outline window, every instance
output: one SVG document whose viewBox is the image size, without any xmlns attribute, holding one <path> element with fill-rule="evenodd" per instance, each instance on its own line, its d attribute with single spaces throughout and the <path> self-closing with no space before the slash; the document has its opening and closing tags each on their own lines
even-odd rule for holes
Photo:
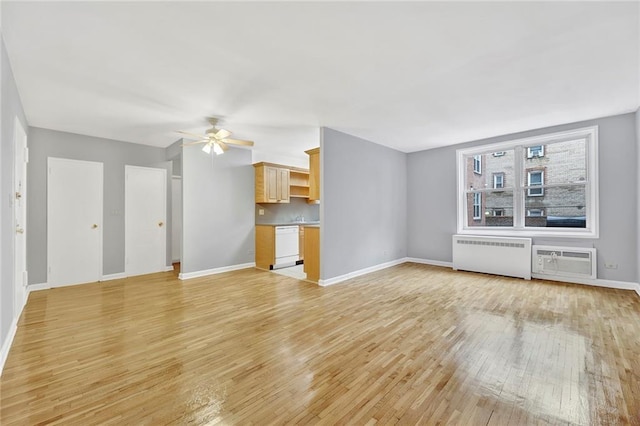
<svg viewBox="0 0 640 426">
<path fill-rule="evenodd" d="M 527 184 L 529 188 L 527 190 L 527 195 L 531 197 L 532 196 L 543 196 L 544 194 L 543 181 L 544 183 L 544 172 L 541 170 L 528 170 L 527 173 Z"/>
<path fill-rule="evenodd" d="M 482 172 L 482 159 L 481 155 L 477 155 L 473 157 L 473 169 L 474 173 L 481 174 Z"/>
<path fill-rule="evenodd" d="M 475 192 L 473 195 L 473 219 L 475 220 L 479 220 L 482 218 L 481 213 L 482 208 L 481 199 L 481 193 Z"/>
<path fill-rule="evenodd" d="M 527 148 L 527 158 L 542 157 L 544 156 L 544 146 L 542 145 L 538 145 L 534 146 L 531 146 Z"/>
<path fill-rule="evenodd" d="M 598 169 L 597 146 L 598 127 L 584 128 L 501 143 L 458 150 L 458 233 L 490 235 L 508 235 L 582 237 L 594 238 L 598 236 Z"/>
</svg>

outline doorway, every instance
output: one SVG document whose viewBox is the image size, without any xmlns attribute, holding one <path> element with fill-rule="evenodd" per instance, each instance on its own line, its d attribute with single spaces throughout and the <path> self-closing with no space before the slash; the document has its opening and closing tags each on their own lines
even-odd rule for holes
<svg viewBox="0 0 640 426">
<path fill-rule="evenodd" d="M 14 227 L 15 231 L 14 246 L 14 311 L 16 315 L 20 313 L 26 301 L 28 280 L 27 271 L 26 239 L 27 225 L 26 221 L 27 185 L 27 165 L 28 159 L 27 136 L 25 131 L 18 117 L 15 117 L 14 136 L 14 192 L 13 196 L 14 216 Z"/>
</svg>

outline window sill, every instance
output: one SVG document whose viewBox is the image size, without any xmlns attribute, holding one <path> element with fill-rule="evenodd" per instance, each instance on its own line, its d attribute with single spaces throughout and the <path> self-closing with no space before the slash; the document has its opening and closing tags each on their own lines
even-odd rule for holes
<svg viewBox="0 0 640 426">
<path fill-rule="evenodd" d="M 597 231 L 594 231 L 586 229 L 579 232 L 568 230 L 559 230 L 550 231 L 538 228 L 526 229 L 498 229 L 482 227 L 484 228 L 465 229 L 458 229 L 456 233 L 463 235 L 490 236 L 515 237 L 534 237 L 557 238 L 574 238 L 599 239 Z M 554 228 L 558 229 L 562 228 Z"/>
</svg>

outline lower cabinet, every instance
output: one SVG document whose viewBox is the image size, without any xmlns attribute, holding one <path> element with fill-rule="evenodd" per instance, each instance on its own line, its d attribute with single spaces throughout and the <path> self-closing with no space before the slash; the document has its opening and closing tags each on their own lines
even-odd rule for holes
<svg viewBox="0 0 640 426">
<path fill-rule="evenodd" d="M 304 231 L 302 226 L 292 225 L 285 226 L 263 225 L 256 225 L 255 230 L 255 257 L 256 267 L 263 269 L 270 270 L 278 265 L 282 266 L 294 264 L 303 259 L 303 235 Z"/>
</svg>

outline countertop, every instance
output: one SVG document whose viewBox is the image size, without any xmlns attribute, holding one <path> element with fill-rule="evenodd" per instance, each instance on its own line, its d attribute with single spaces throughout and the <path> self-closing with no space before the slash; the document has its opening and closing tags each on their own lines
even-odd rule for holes
<svg viewBox="0 0 640 426">
<path fill-rule="evenodd" d="M 312 221 L 314 222 L 289 222 L 283 223 L 285 222 L 279 223 L 257 223 L 254 225 L 259 226 L 305 226 L 309 227 L 310 226 L 319 226 L 321 222 L 317 221 Z"/>
</svg>

